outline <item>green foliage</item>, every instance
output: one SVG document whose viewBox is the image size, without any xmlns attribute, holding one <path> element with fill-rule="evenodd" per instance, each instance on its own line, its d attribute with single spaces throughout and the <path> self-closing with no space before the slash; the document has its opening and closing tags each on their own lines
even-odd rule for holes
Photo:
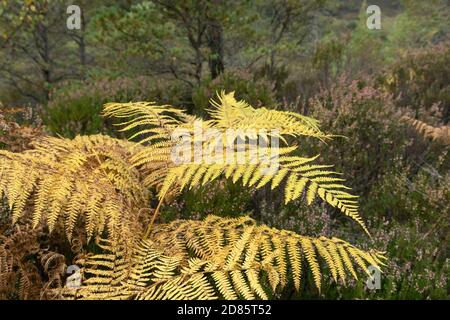
<svg viewBox="0 0 450 320">
<path fill-rule="evenodd" d="M 99 95 L 82 96 L 78 98 L 66 97 L 62 98 L 63 93 L 58 93 L 57 101 L 51 100 L 43 116 L 44 123 L 50 132 L 66 137 L 74 137 L 78 134 L 91 134 L 99 131 L 103 131 L 104 125 L 103 119 L 98 114 L 100 110 L 101 102 L 100 104 L 101 99 Z"/>
<path fill-rule="evenodd" d="M 162 103 L 172 100 L 176 104 L 182 103 L 186 97 L 185 87 L 182 85 L 169 84 L 163 81 L 153 81 L 147 77 L 125 78 L 94 80 L 82 82 L 72 82 L 54 91 L 50 100 L 44 110 L 43 120 L 50 132 L 59 135 L 72 138 L 79 134 L 84 135 L 100 132 L 112 135 L 117 134 L 110 120 L 101 117 L 101 113 L 102 105 L 111 100 L 122 102 L 147 100 L 151 98 Z"/>
<path fill-rule="evenodd" d="M 351 73 L 355 78 L 359 77 L 362 73 L 370 74 L 376 72 L 386 61 L 384 52 L 386 37 L 385 31 L 383 28 L 380 30 L 372 30 L 367 27 L 366 23 L 368 15 L 366 13 L 366 9 L 368 5 L 365 0 L 361 5 L 359 16 L 354 29 L 349 36 L 348 42 L 345 47 L 343 55 L 346 66 L 347 72 Z M 385 15 L 382 15 L 382 25 L 386 28 L 386 22 Z"/>
<path fill-rule="evenodd" d="M 225 92 L 236 91 L 237 93 L 237 98 L 245 100 L 250 104 L 256 107 L 263 106 L 270 108 L 275 106 L 276 102 L 273 86 L 267 79 L 258 77 L 248 72 L 235 70 L 230 70 L 213 80 L 207 80 L 194 91 L 192 98 L 194 106 L 193 114 L 202 115 L 206 115 L 206 109 L 208 108 L 210 99 L 216 92 L 227 91 Z"/>
<path fill-rule="evenodd" d="M 202 218 L 212 213 L 218 216 L 225 217 L 237 217 L 245 214 L 249 202 L 251 198 L 252 191 L 238 184 L 235 184 L 228 180 L 220 180 L 211 182 L 209 185 L 186 191 L 163 209 L 161 213 L 162 217 L 165 221 L 171 221 L 177 218 L 181 218 L 185 219 L 191 217 Z M 197 200 L 202 198 L 202 202 Z"/>
<path fill-rule="evenodd" d="M 173 59 L 179 61 L 186 57 L 186 52 L 189 48 L 188 44 L 182 41 L 182 36 L 177 33 L 176 25 L 169 19 L 167 19 L 167 15 L 151 1 L 146 1 L 126 7 L 118 5 L 103 6 L 95 14 L 90 28 L 93 38 L 99 43 L 107 47 L 116 48 L 113 52 L 109 52 L 110 58 L 115 61 L 114 65 L 108 66 L 108 72 L 126 69 L 126 74 L 131 75 L 141 74 L 140 66 L 140 62 L 147 60 L 152 60 L 162 62 L 169 62 Z M 164 51 L 165 46 L 164 42 L 170 42 L 175 45 Z M 126 48 L 121 47 L 119 43 L 127 43 Z M 136 57 L 135 61 L 130 61 L 129 56 Z"/>
<path fill-rule="evenodd" d="M 340 66 L 342 60 L 342 56 L 344 52 L 344 47 L 342 42 L 338 39 L 327 39 L 325 38 L 317 47 L 312 58 L 312 64 L 314 68 L 323 73 L 324 78 L 323 81 L 331 77 L 332 78 L 336 75 Z"/>
<path fill-rule="evenodd" d="M 450 31 L 448 24 L 449 15 L 447 2 L 443 0 L 422 1 L 406 0 L 401 0 L 404 10 L 394 18 L 392 25 L 389 30 L 388 37 L 389 46 L 396 50 L 401 50 L 407 48 L 419 48 L 433 43 L 435 44 L 449 39 Z"/>
</svg>

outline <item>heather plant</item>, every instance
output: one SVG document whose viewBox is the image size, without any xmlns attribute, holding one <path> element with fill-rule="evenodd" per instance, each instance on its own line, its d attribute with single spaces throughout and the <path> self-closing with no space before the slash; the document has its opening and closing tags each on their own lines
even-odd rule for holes
<svg viewBox="0 0 450 320">
<path fill-rule="evenodd" d="M 393 97 L 383 90 L 375 87 L 365 80 L 349 80 L 343 76 L 336 83 L 331 85 L 329 89 L 323 89 L 320 93 L 310 100 L 309 114 L 319 119 L 323 127 L 342 136 L 329 143 L 330 156 L 334 159 L 337 167 L 351 173 L 355 178 L 354 185 L 359 192 L 367 192 L 374 183 L 389 170 L 401 165 L 411 139 L 406 135 L 406 125 L 400 121 L 401 113 L 396 107 Z M 317 148 L 317 144 L 310 147 Z"/>
<path fill-rule="evenodd" d="M 295 202 L 296 209 L 288 206 L 276 217 L 272 217 L 269 210 L 263 217 L 278 227 L 288 228 L 297 232 L 315 235 L 323 234 L 329 236 L 330 234 L 351 239 L 362 247 L 368 247 L 374 244 L 392 254 L 385 271 L 381 276 L 381 286 L 378 290 L 368 288 L 364 282 L 349 279 L 345 286 L 341 284 L 334 286 L 324 285 L 320 293 L 308 290 L 301 298 L 322 299 L 437 299 L 448 298 L 450 262 L 448 258 L 450 207 L 449 175 L 437 176 L 435 172 L 424 169 L 412 177 L 404 173 L 390 172 L 380 179 L 373 187 L 362 206 L 373 234 L 372 241 L 359 236 L 351 227 L 337 223 L 336 217 L 327 210 L 325 206 L 308 207 Z M 295 291 L 285 290 L 286 297 L 295 297 Z M 293 215 L 300 208 L 300 215 Z"/>
<path fill-rule="evenodd" d="M 424 166 L 416 175 L 412 176 L 405 173 L 393 172 L 387 175 L 375 186 L 370 195 L 370 200 L 364 206 L 368 214 L 373 216 L 374 239 L 384 250 L 397 253 L 389 262 L 390 273 L 385 275 L 385 284 L 378 296 L 394 299 L 434 299 L 447 296 L 449 285 L 448 281 L 449 269 L 448 249 L 450 224 L 450 204 L 449 174 L 430 170 L 430 166 Z"/>
<path fill-rule="evenodd" d="M 428 227 L 427 223 L 420 222 L 420 218 L 415 218 L 409 223 L 402 223 L 395 220 L 381 220 L 378 226 L 372 226 L 374 233 L 374 242 L 388 252 L 395 253 L 386 268 L 387 272 L 383 273 L 381 277 L 381 285 L 379 290 L 371 290 L 363 283 L 350 280 L 346 286 L 324 287 L 322 296 L 331 299 L 448 299 L 448 289 L 449 261 L 445 252 L 448 248 L 444 241 L 449 241 L 435 234 Z M 354 241 L 362 246 L 366 245 L 360 239 Z M 309 298 L 319 298 L 318 294 L 311 294 Z M 424 230 L 431 231 L 428 235 L 424 238 Z M 448 234 L 448 224 L 446 228 Z"/>
</svg>

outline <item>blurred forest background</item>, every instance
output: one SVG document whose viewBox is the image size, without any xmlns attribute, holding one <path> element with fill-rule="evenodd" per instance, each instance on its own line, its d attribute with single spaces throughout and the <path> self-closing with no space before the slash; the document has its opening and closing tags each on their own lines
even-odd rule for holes
<svg viewBox="0 0 450 320">
<path fill-rule="evenodd" d="M 173 206 L 163 208 L 162 217 L 167 221 L 177 218 L 200 218 L 211 213 L 223 216 L 247 214 L 269 225 L 289 229 L 305 235 L 342 237 L 363 248 L 371 247 L 386 251 L 389 262 L 378 290 L 368 290 L 364 278 L 344 286 L 325 285 L 320 294 L 315 290 L 304 290 L 301 298 L 449 299 L 450 170 L 448 128 L 450 117 L 450 0 L 380 0 L 369 3 L 364 1 L 290 0 L 160 0 L 80 0 L 71 2 L 60 0 L 0 0 L 0 143 L 2 148 L 18 151 L 28 147 L 30 140 L 44 134 L 73 137 L 79 134 L 105 133 L 120 137 L 109 120 L 100 117 L 102 105 L 107 102 L 154 101 L 184 108 L 190 113 L 205 116 L 211 98 L 220 90 L 236 91 L 236 96 L 256 106 L 296 111 L 320 120 L 324 131 L 346 136 L 323 145 L 307 140 L 303 147 L 312 155 L 319 153 L 345 175 L 347 182 L 360 197 L 360 211 L 373 236 L 372 241 L 346 218 L 336 215 L 332 208 L 319 204 L 309 208 L 300 200 L 283 207 L 282 196 L 262 190 L 254 191 L 224 181 L 181 194 Z M 70 15 L 66 11 L 70 3 L 81 7 L 81 30 L 67 30 L 66 21 Z M 366 9 L 372 3 L 381 8 L 381 30 L 369 30 Z M 419 120 L 441 130 L 441 134 L 416 129 L 406 118 Z"/>
</svg>

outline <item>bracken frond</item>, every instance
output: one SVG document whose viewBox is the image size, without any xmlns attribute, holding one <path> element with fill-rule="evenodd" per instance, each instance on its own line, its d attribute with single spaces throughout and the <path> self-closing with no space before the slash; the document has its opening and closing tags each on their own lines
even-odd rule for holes
<svg viewBox="0 0 450 320">
<path fill-rule="evenodd" d="M 157 105 L 152 102 L 131 102 L 129 103 L 109 103 L 104 105 L 104 116 L 117 118 L 126 120 L 116 124 L 120 127 L 120 131 L 131 131 L 135 133 L 129 139 L 139 138 L 140 143 L 148 143 L 164 139 L 169 139 L 173 131 L 185 122 L 190 122 L 190 117 L 181 110 L 168 105 Z"/>
<path fill-rule="evenodd" d="M 48 244 L 42 246 L 41 242 L 45 235 L 42 228 L 32 228 L 29 224 L 23 225 L 15 225 L 8 234 L 0 235 L 0 299 L 20 299 L 24 300 L 33 299 L 51 299 L 56 297 L 52 293 L 58 293 L 58 289 L 63 288 L 62 278 L 65 273 L 66 261 L 64 255 L 48 250 Z"/>
<path fill-rule="evenodd" d="M 234 93 L 221 92 L 218 101 L 211 101 L 210 120 L 204 121 L 171 106 L 146 102 L 112 103 L 104 105 L 104 115 L 120 119 L 120 130 L 130 132 L 132 143 L 101 135 L 79 136 L 74 139 L 43 137 L 30 148 L 19 153 L 0 151 L 0 193 L 10 211 L 9 217 L 18 229 L 25 220 L 31 231 L 22 236 L 28 251 L 18 252 L 12 237 L 0 237 L 0 297 L 12 289 L 9 282 L 12 276 L 20 297 L 59 297 L 88 299 L 270 299 L 292 285 L 298 291 L 305 287 L 309 275 L 319 292 L 327 273 L 335 281 L 345 282 L 346 277 L 358 278 L 359 271 L 367 272 L 369 265 L 379 268 L 384 265 L 382 252 L 364 251 L 342 240 L 334 238 L 312 238 L 258 224 L 248 217 L 222 218 L 211 215 L 202 221 L 178 220 L 168 224 L 154 223 L 161 205 L 171 197 L 184 190 L 202 186 L 222 177 L 256 189 L 266 187 L 283 189 L 286 203 L 302 198 L 310 206 L 318 197 L 359 223 L 369 233 L 358 212 L 357 197 L 349 193 L 341 174 L 316 161 L 319 156 L 302 156 L 298 145 L 291 145 L 292 138 L 312 137 L 322 140 L 333 137 L 321 131 L 317 121 L 297 113 L 256 108 L 234 98 Z M 65 234 L 74 246 L 84 246 L 86 239 L 96 239 L 91 244 L 97 254 L 83 255 L 81 260 L 83 281 L 80 288 L 61 288 L 65 257 L 59 253 L 33 246 L 37 243 L 37 231 L 46 226 L 54 234 Z M 150 221 L 141 215 L 150 211 L 150 194 L 158 196 L 158 202 Z M 39 271 L 29 259 L 30 253 L 40 266 Z M 277 142 L 277 137 L 287 144 L 280 147 Z M 45 282 L 38 274 L 45 274 Z"/>
<path fill-rule="evenodd" d="M 446 145 L 450 145 L 450 126 L 445 126 L 445 125 L 438 127 L 434 127 L 428 124 L 417 119 L 415 119 L 405 116 L 401 119 L 409 123 L 413 126 L 415 130 L 426 138 L 430 138 L 435 141 L 439 142 Z"/>
<path fill-rule="evenodd" d="M 147 191 L 142 185 L 138 171 L 132 167 L 130 159 L 138 146 L 134 143 L 118 140 L 100 135 L 86 137 L 79 136 L 72 140 L 48 137 L 33 146 L 35 148 L 19 153 L 0 151 L 0 193 L 6 196 L 12 215 L 13 223 L 17 221 L 29 211 L 25 210 L 30 207 L 34 228 L 42 222 L 46 222 L 51 232 L 60 219 L 64 223 L 67 236 L 70 239 L 78 218 L 85 220 L 87 235 L 100 234 L 106 229 L 111 233 L 129 225 L 134 216 L 132 208 L 145 208 L 147 200 Z"/>
<path fill-rule="evenodd" d="M 352 195 L 345 190 L 351 189 L 340 183 L 344 181 L 336 171 L 322 170 L 332 167 L 328 165 L 316 165 L 312 164 L 317 157 L 306 158 L 288 155 L 292 148 L 279 148 L 275 156 L 270 155 L 271 151 L 258 148 L 258 153 L 270 154 L 266 158 L 253 157 L 249 151 L 240 152 L 236 151 L 231 159 L 224 161 L 203 161 L 183 163 L 169 168 L 160 190 L 160 198 L 164 197 L 168 191 L 176 188 L 183 189 L 206 184 L 221 176 L 232 179 L 233 182 L 241 181 L 244 186 L 261 188 L 270 183 L 272 190 L 280 185 L 284 185 L 285 204 L 299 198 L 304 194 L 307 204 L 311 205 L 317 196 L 359 223 L 367 234 L 370 234 L 358 212 L 357 196 Z"/>
<path fill-rule="evenodd" d="M 139 126 L 144 126 L 141 132 L 150 135 L 142 140 L 147 145 L 132 157 L 133 165 L 146 172 L 145 186 L 157 188 L 161 201 L 187 188 L 203 185 L 223 176 L 236 182 L 240 179 L 245 186 L 260 188 L 271 182 L 272 189 L 280 185 L 284 187 L 286 204 L 303 196 L 309 205 L 318 197 L 354 220 L 369 234 L 369 232 L 359 214 L 357 197 L 347 192 L 339 173 L 328 170 L 333 166 L 317 164 L 313 162 L 317 157 L 301 157 L 296 155 L 299 148 L 295 145 L 284 147 L 269 144 L 255 147 L 249 139 L 255 139 L 262 134 L 267 141 L 272 129 L 278 129 L 277 136 L 308 136 L 321 139 L 332 137 L 321 132 L 315 120 L 296 113 L 253 108 L 244 101 L 236 101 L 233 92 L 226 94 L 222 92 L 219 96 L 219 102 L 211 101 L 215 108 L 209 111 L 213 120 L 202 121 L 194 117 L 188 118 L 181 110 L 168 106 L 159 106 L 152 103 L 142 103 L 106 104 L 104 115 L 130 119 L 123 123 L 123 130 L 131 130 Z M 177 133 L 174 138 L 173 133 L 180 129 L 180 135 L 185 134 L 191 138 L 185 144 Z M 202 132 L 202 135 L 192 135 L 196 132 Z M 144 168 L 150 165 L 151 171 Z M 152 133 L 156 138 L 152 140 Z"/>
<path fill-rule="evenodd" d="M 169 224 L 157 225 L 148 239 L 142 241 L 135 249 L 133 257 L 129 262 L 124 258 L 123 247 L 117 244 L 105 246 L 106 252 L 89 258 L 85 261 L 84 274 L 86 279 L 80 289 L 64 289 L 64 295 L 70 298 L 89 299 L 230 299 L 267 299 L 293 282 L 298 291 L 306 269 L 311 272 L 316 286 L 320 289 L 324 265 L 330 270 L 336 280 L 344 277 L 347 272 L 356 278 L 356 267 L 361 267 L 365 262 L 378 268 L 383 265 L 383 255 L 379 252 L 361 250 L 344 241 L 334 238 L 330 239 L 323 237 L 317 239 L 298 235 L 290 231 L 273 229 L 263 225 L 257 225 L 255 221 L 247 217 L 235 218 L 222 218 L 215 216 L 210 216 L 202 221 L 178 220 Z"/>
<path fill-rule="evenodd" d="M 294 112 L 273 110 L 268 109 L 264 107 L 254 108 L 246 102 L 242 100 L 239 101 L 235 99 L 234 92 L 226 93 L 223 90 L 218 96 L 218 102 L 211 98 L 211 103 L 213 108 L 209 110 L 209 114 L 213 119 L 214 127 L 222 129 L 248 130 L 254 129 L 257 133 L 261 130 L 266 130 L 268 135 L 271 135 L 270 130 L 277 129 L 280 136 L 307 136 L 322 139 L 333 137 L 324 133 L 320 130 L 318 121 L 314 119 Z"/>
</svg>

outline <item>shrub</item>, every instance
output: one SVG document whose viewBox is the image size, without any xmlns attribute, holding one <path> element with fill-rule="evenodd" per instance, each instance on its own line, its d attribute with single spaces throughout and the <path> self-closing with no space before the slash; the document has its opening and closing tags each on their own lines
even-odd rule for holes
<svg viewBox="0 0 450 320">
<path fill-rule="evenodd" d="M 353 186 L 360 192 L 366 193 L 374 183 L 388 171 L 401 165 L 411 139 L 406 135 L 406 125 L 400 120 L 401 114 L 397 109 L 391 95 L 364 81 L 347 81 L 345 77 L 341 77 L 338 82 L 331 86 L 329 90 L 323 90 L 315 97 L 310 100 L 309 114 L 320 120 L 323 129 L 348 138 L 338 138 L 330 142 L 325 154 L 331 157 L 339 170 L 343 170 L 353 177 Z M 318 146 L 315 144 L 309 147 L 317 150 Z"/>
<path fill-rule="evenodd" d="M 114 135 L 118 133 L 113 129 L 111 121 L 101 117 L 102 105 L 109 101 L 115 101 L 122 102 L 151 100 L 160 103 L 167 103 L 171 101 L 175 104 L 182 104 L 187 99 L 183 98 L 189 95 L 185 92 L 186 88 L 174 82 L 168 83 L 162 80 L 153 80 L 144 76 L 135 78 L 119 78 L 115 79 L 91 80 L 80 82 L 72 82 L 60 87 L 53 92 L 49 101 L 44 111 L 43 118 L 44 123 L 50 132 L 66 137 L 72 138 L 78 134 L 92 134 L 100 132 Z"/>
<path fill-rule="evenodd" d="M 442 123 L 446 124 L 450 119 L 450 47 L 448 43 L 443 43 L 429 47 L 407 51 L 381 79 L 381 81 L 385 86 L 394 96 L 399 98 L 395 101 L 399 106 L 413 108 L 415 117 L 421 116 L 425 112 L 429 110 L 436 104 L 439 109 Z"/>
</svg>

